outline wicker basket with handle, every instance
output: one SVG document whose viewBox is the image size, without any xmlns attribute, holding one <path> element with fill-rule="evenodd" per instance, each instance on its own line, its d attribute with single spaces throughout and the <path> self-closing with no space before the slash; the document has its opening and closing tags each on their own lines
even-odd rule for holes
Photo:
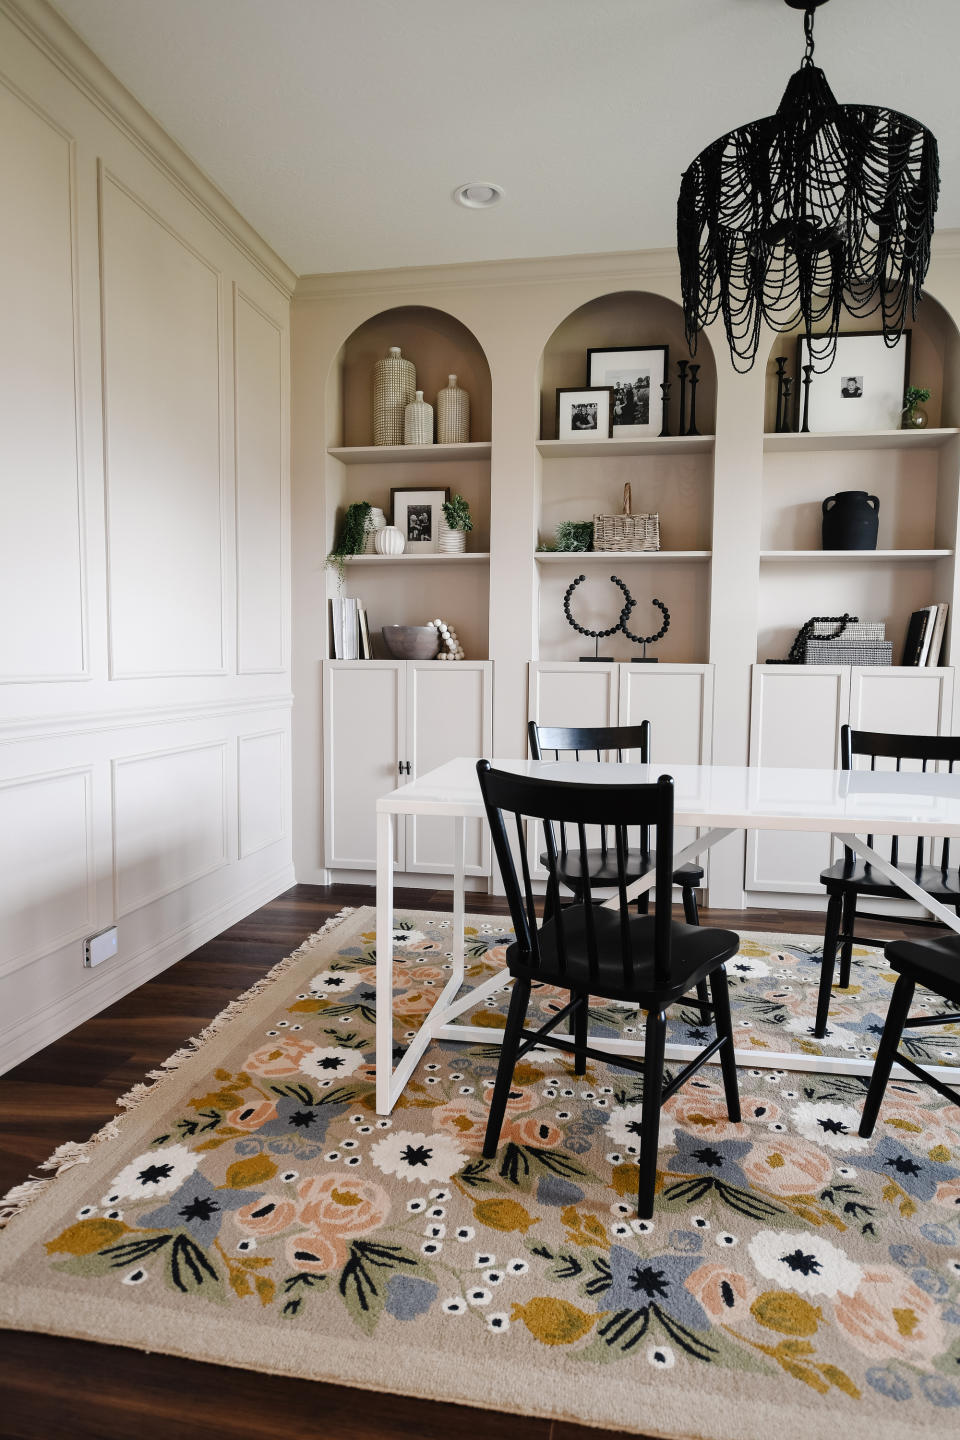
<svg viewBox="0 0 960 1440">
<path fill-rule="evenodd" d="M 593 520 L 594 533 L 593 545 L 594 551 L 659 551 L 660 545 L 658 514 L 631 514 L 632 497 L 631 486 L 628 482 L 624 487 L 623 513 L 618 515 L 594 515 Z"/>
</svg>

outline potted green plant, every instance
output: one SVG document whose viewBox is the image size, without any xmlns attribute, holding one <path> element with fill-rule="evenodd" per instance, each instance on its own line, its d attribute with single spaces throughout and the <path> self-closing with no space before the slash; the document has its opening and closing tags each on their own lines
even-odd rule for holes
<svg viewBox="0 0 960 1440">
<path fill-rule="evenodd" d="M 922 408 L 929 400 L 931 396 L 930 388 L 917 386 L 908 386 L 904 392 L 903 423 L 903 428 L 925 428 L 928 423 L 927 412 Z"/>
<path fill-rule="evenodd" d="M 465 547 L 466 532 L 474 529 L 469 504 L 461 494 L 455 493 L 452 498 L 442 503 L 442 522 L 439 538 L 439 552 L 447 554 L 463 553 Z"/>
<path fill-rule="evenodd" d="M 372 527 L 372 507 L 369 501 L 359 501 L 348 505 L 333 547 L 327 557 L 327 563 L 336 566 L 339 584 L 342 588 L 344 577 L 344 559 L 361 554 L 364 550 L 368 533 Z"/>
</svg>

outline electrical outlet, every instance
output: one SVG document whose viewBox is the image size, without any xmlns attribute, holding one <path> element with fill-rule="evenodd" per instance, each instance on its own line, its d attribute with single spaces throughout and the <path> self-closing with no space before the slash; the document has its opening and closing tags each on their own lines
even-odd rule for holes
<svg viewBox="0 0 960 1440">
<path fill-rule="evenodd" d="M 118 951 L 117 927 L 113 926 L 88 938 L 84 942 L 84 964 L 85 968 L 91 968 L 115 956 Z"/>
</svg>

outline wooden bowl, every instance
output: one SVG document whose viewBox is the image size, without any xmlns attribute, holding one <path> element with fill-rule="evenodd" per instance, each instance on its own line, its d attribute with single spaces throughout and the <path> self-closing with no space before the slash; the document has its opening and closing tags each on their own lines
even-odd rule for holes
<svg viewBox="0 0 960 1440">
<path fill-rule="evenodd" d="M 435 626 L 425 626 L 389 625 L 383 627 L 381 632 L 387 651 L 393 658 L 417 660 L 434 659 L 440 647 L 440 638 Z"/>
</svg>

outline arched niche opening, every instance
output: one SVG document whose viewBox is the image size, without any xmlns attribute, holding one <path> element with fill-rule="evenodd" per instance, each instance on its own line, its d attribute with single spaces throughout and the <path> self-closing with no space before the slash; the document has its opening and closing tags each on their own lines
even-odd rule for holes
<svg viewBox="0 0 960 1440">
<path fill-rule="evenodd" d="M 668 410 L 668 433 L 678 435 L 680 402 L 677 360 L 691 359 L 684 336 L 683 313 L 679 304 L 657 293 L 629 290 L 602 295 L 573 310 L 554 330 L 543 349 L 540 370 L 541 402 L 541 439 L 556 439 L 557 390 L 588 385 L 587 349 L 667 346 L 671 392 Z M 701 335 L 693 362 L 699 365 L 696 407 L 697 430 L 703 435 L 711 435 L 715 428 L 717 379 L 714 355 L 707 335 Z M 689 424 L 689 387 L 685 430 Z M 658 423 L 653 433 L 658 434 L 661 428 Z M 658 405 L 660 396 L 650 398 Z"/>
<path fill-rule="evenodd" d="M 960 332 L 952 316 L 936 298 L 927 292 L 919 304 L 916 320 L 907 326 L 908 337 L 901 342 L 907 346 L 905 384 L 930 388 L 932 398 L 925 404 L 930 428 L 953 427 L 960 424 Z M 799 331 L 775 335 L 767 357 L 764 414 L 764 428 L 767 433 L 775 431 L 777 398 L 776 365 L 778 358 L 786 358 L 785 372 L 793 381 L 789 403 L 788 429 L 799 432 L 802 421 L 802 376 L 799 360 Z M 841 322 L 840 335 L 879 333 L 877 314 L 859 319 L 845 314 Z M 851 415 L 850 431 L 857 431 L 856 417 Z M 842 379 L 837 371 L 837 384 Z"/>
<path fill-rule="evenodd" d="M 436 407 L 437 392 L 448 384 L 448 375 L 455 373 L 461 386 L 469 393 L 471 404 L 471 441 L 490 441 L 491 387 L 489 363 L 476 337 L 462 322 L 440 309 L 423 306 L 403 306 L 381 311 L 358 326 L 340 348 L 332 378 L 339 387 L 339 403 L 331 406 L 331 423 L 338 431 L 327 438 L 330 446 L 368 446 L 373 444 L 372 402 L 374 366 L 387 355 L 391 346 L 398 346 L 416 368 L 416 383 L 427 402 Z"/>
</svg>

